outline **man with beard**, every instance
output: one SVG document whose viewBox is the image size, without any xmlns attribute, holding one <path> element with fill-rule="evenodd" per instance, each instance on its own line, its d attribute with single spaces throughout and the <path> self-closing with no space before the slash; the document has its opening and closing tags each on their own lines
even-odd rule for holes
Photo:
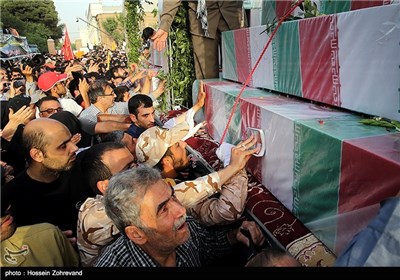
<svg viewBox="0 0 400 280">
<path fill-rule="evenodd" d="M 145 130 L 155 126 L 156 124 L 160 124 L 161 122 L 158 118 L 155 113 L 155 109 L 153 106 L 153 100 L 149 95 L 141 94 L 137 94 L 130 98 L 128 102 L 128 108 L 130 116 L 132 123 L 127 132 L 129 134 L 134 138 L 138 138 Z M 178 116 L 171 119 L 166 122 L 163 126 L 167 128 L 170 128 L 186 120 L 188 114 L 192 114 L 193 118 L 197 111 L 199 111 L 204 105 L 206 95 L 203 81 L 200 81 L 199 86 L 199 91 L 198 95 L 197 100 L 193 107 L 187 111 Z"/>
<path fill-rule="evenodd" d="M 142 94 L 138 94 L 129 99 L 128 104 L 128 108 L 130 116 L 132 123 L 127 132 L 130 135 L 135 138 L 137 138 L 147 129 L 156 125 L 155 118 L 156 118 L 155 114 L 155 110 L 153 106 L 153 100 L 148 95 Z"/>
<path fill-rule="evenodd" d="M 22 136 L 22 145 L 28 165 L 27 169 L 18 175 L 1 189 L 1 196 L 6 195 L 10 198 L 10 203 L 13 208 L 13 214 L 17 226 L 22 226 L 46 222 L 58 226 L 67 236 L 71 235 L 76 231 L 77 215 L 77 210 L 71 198 L 71 191 L 68 185 L 69 171 L 73 166 L 76 156 L 77 146 L 71 142 L 72 136 L 67 127 L 58 121 L 47 118 L 40 118 L 31 121 L 25 126 Z"/>
<path fill-rule="evenodd" d="M 203 225 L 218 225 L 231 223 L 236 221 L 243 213 L 247 195 L 248 176 L 244 168 L 252 154 L 256 152 L 258 148 L 250 149 L 257 142 L 253 135 L 251 137 L 240 142 L 236 147 L 231 149 L 231 161 L 223 170 L 227 179 L 221 187 L 219 192 L 188 209 L 189 214 L 198 219 Z M 169 129 L 165 128 L 155 127 L 149 128 L 138 137 L 135 151 L 138 163 L 151 167 L 156 167 L 160 170 L 163 178 L 167 178 L 174 179 L 175 182 L 180 180 L 180 173 L 185 170 L 190 166 L 188 155 L 186 148 L 187 144 L 184 140 L 188 136 L 190 128 L 188 123 L 185 121 Z M 192 179 L 183 179 L 185 181 Z"/>
<path fill-rule="evenodd" d="M 64 110 L 69 111 L 78 117 L 81 113 L 83 109 L 74 99 L 66 97 L 67 91 L 66 83 L 68 79 L 68 73 L 59 74 L 55 72 L 50 71 L 44 73 L 39 76 L 37 86 L 48 96 L 52 96 L 56 97 Z"/>
</svg>

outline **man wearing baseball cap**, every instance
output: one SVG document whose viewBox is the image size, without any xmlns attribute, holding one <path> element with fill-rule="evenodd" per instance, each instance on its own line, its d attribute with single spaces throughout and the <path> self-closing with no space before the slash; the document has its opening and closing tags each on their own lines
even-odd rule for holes
<svg viewBox="0 0 400 280">
<path fill-rule="evenodd" d="M 247 189 L 248 177 L 244 168 L 251 155 L 258 149 L 248 149 L 256 142 L 255 138 L 252 136 L 232 148 L 230 162 L 225 168 L 213 173 L 209 174 L 214 180 L 212 184 L 216 185 L 215 191 L 220 192 L 218 197 L 212 195 L 209 199 L 205 199 L 189 208 L 188 212 L 195 217 L 202 223 L 206 225 L 227 224 L 235 221 L 242 215 L 247 195 Z M 155 166 L 159 168 L 164 178 L 175 178 L 177 172 L 185 168 L 189 163 L 186 147 L 187 144 L 182 140 L 186 139 L 190 130 L 189 124 L 185 121 L 169 129 L 166 128 L 154 127 L 148 129 L 141 134 L 137 140 L 136 150 L 136 154 L 138 162 L 151 167 Z M 193 192 L 197 192 L 196 188 L 196 184 L 190 184 L 187 188 L 193 188 Z M 203 179 L 208 180 L 208 176 Z"/>
<path fill-rule="evenodd" d="M 74 99 L 68 98 L 64 98 L 67 93 L 66 82 L 68 78 L 68 73 L 62 73 L 62 74 L 51 71 L 43 73 L 39 76 L 38 81 L 38 87 L 48 96 L 52 96 L 57 97 L 63 109 L 72 113 L 76 116 L 79 116 L 83 109 Z"/>
</svg>

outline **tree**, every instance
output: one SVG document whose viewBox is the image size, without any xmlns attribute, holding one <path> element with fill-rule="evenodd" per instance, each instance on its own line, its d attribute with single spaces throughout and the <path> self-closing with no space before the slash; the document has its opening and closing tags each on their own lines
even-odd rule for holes
<svg viewBox="0 0 400 280">
<path fill-rule="evenodd" d="M 20 0 L 16 1 L 12 0 L 1 0 L 0 6 L 1 14 L 1 21 L 2 27 L 11 26 L 17 29 L 20 36 L 25 36 L 30 44 L 36 44 L 41 51 L 47 51 L 47 39 L 51 38 L 56 41 L 63 37 L 64 24 L 59 24 L 58 14 L 55 8 L 54 2 L 51 0 Z"/>
<path fill-rule="evenodd" d="M 101 24 L 104 29 L 116 43 L 119 46 L 121 46 L 124 39 L 123 27 L 124 21 L 125 21 L 123 16 L 121 15 L 116 15 L 116 17 L 114 18 L 108 18 Z"/>
</svg>

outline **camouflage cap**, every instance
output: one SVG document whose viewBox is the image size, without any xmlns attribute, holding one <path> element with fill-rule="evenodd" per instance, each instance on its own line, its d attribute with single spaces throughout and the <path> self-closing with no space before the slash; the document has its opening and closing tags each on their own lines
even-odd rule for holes
<svg viewBox="0 0 400 280">
<path fill-rule="evenodd" d="M 169 129 L 158 127 L 157 126 L 149 128 L 142 133 L 137 140 L 136 149 L 136 154 L 138 162 L 143 163 L 151 167 L 155 166 L 161 159 L 165 154 L 168 148 L 176 143 L 180 141 L 186 136 L 189 131 L 189 124 L 185 121 Z"/>
</svg>

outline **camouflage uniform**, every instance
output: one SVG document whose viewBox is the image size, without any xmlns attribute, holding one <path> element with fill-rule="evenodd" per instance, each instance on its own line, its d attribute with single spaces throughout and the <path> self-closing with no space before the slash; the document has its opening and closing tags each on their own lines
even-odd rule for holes
<svg viewBox="0 0 400 280">
<path fill-rule="evenodd" d="M 248 175 L 244 168 L 229 179 L 222 187 L 219 195 L 211 197 L 195 205 L 188 210 L 188 214 L 191 215 L 197 219 L 203 224 L 208 226 L 215 225 L 222 225 L 231 223 L 237 221 L 243 213 L 247 196 Z"/>
<path fill-rule="evenodd" d="M 94 198 L 88 198 L 81 206 L 78 214 L 77 233 L 77 243 L 81 260 L 82 266 L 92 266 L 100 253 L 100 250 L 105 246 L 111 243 L 119 237 L 119 231 L 108 217 L 105 212 L 102 195 L 98 195 Z"/>
<path fill-rule="evenodd" d="M 98 195 L 94 198 L 88 198 L 81 206 L 78 214 L 77 235 L 77 243 L 81 260 L 82 266 L 92 266 L 100 254 L 101 249 L 112 242 L 119 237 L 119 232 L 111 220 L 106 214 L 103 202 L 103 195 Z M 184 207 L 189 208 L 208 197 L 220 191 L 221 191 L 220 180 L 216 171 L 210 174 L 192 181 L 183 182 L 175 185 L 175 180 L 165 179 L 166 183 L 174 187 L 176 197 L 181 202 Z"/>
<path fill-rule="evenodd" d="M 204 199 L 212 195 L 208 192 L 203 192 L 207 189 L 202 189 L 203 194 L 199 193 L 197 197 L 195 194 L 200 191 L 194 187 L 189 193 L 185 188 L 186 196 L 184 200 L 178 195 L 179 191 L 175 190 L 177 196 L 180 201 L 189 201 L 191 196 L 196 198 L 193 201 L 184 205 L 190 214 L 197 218 L 203 224 L 208 225 L 225 224 L 234 222 L 241 216 L 244 210 L 245 203 L 247 196 L 247 187 L 248 179 L 246 171 L 243 169 L 236 174 L 219 189 L 219 197 L 215 196 L 208 199 Z M 148 129 L 141 134 L 137 140 L 136 151 L 138 162 L 152 167 L 156 165 L 166 153 L 167 149 L 185 137 L 189 130 L 189 124 L 185 121 L 169 129 L 154 127 Z M 215 172 L 209 175 L 211 179 L 214 176 L 218 176 L 218 182 L 220 181 L 218 174 Z M 184 182 L 185 185 L 189 187 L 193 183 Z M 203 176 L 195 181 L 201 181 L 206 176 Z"/>
</svg>

